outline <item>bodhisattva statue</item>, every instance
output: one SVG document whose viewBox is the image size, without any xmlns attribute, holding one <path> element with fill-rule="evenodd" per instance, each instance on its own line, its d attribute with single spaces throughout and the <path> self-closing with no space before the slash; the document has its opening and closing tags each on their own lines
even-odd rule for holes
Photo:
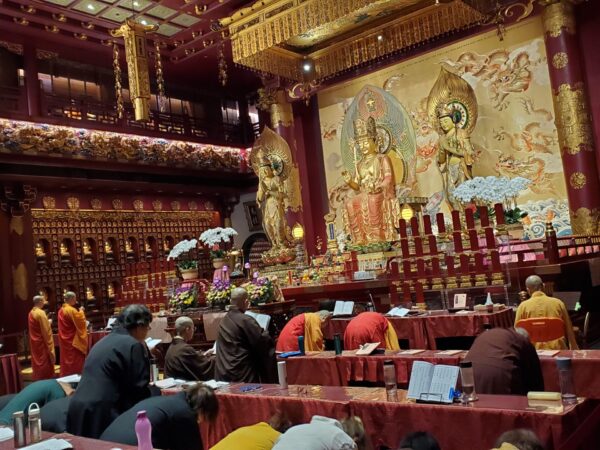
<svg viewBox="0 0 600 450">
<path fill-rule="evenodd" d="M 259 183 L 257 194 L 257 203 L 262 213 L 264 230 L 274 249 L 286 247 L 288 242 L 286 230 L 286 224 L 284 205 L 284 199 L 285 193 L 283 187 L 283 180 L 273 171 L 272 164 L 266 157 L 261 158 L 258 171 Z"/>
<path fill-rule="evenodd" d="M 465 181 L 473 178 L 472 167 L 474 162 L 475 152 L 470 140 L 470 136 L 476 124 L 478 115 L 478 106 L 474 90 L 467 81 L 443 68 L 428 97 L 427 108 L 430 121 L 439 134 L 437 164 L 442 176 L 443 188 L 445 199 L 451 210 L 462 210 L 463 206 L 453 196 L 454 189 Z"/>
<path fill-rule="evenodd" d="M 379 153 L 378 148 L 377 127 L 373 117 L 369 117 L 367 121 L 360 119 L 355 120 L 354 124 L 355 144 L 362 155 L 356 165 L 355 175 L 345 171 L 341 173 L 346 183 L 355 193 L 345 201 L 344 216 L 345 227 L 350 233 L 353 244 L 363 244 L 394 240 L 396 232 L 395 227 L 398 223 L 399 216 L 397 200 L 395 196 L 395 180 L 392 163 L 387 155 Z"/>
</svg>

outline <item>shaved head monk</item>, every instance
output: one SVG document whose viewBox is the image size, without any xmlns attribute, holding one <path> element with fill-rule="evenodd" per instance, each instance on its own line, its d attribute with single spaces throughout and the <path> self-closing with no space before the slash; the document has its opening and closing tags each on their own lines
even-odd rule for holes
<svg viewBox="0 0 600 450">
<path fill-rule="evenodd" d="M 60 375 L 61 377 L 73 374 L 81 374 L 85 359 L 88 349 L 88 340 L 86 319 L 83 307 L 75 309 L 76 299 L 76 293 L 69 291 L 64 294 L 64 302 L 58 313 L 58 327 L 60 354 Z"/>
<path fill-rule="evenodd" d="M 255 383 L 271 383 L 277 381 L 277 374 L 274 343 L 268 332 L 263 330 L 253 317 L 244 314 L 249 304 L 247 291 L 242 288 L 237 288 L 232 291 L 230 309 L 220 324 L 216 343 L 217 347 L 215 369 L 215 379 L 221 381 Z"/>
<path fill-rule="evenodd" d="M 400 350 L 397 335 L 393 327 L 389 322 L 382 314 L 375 312 L 363 312 L 351 320 L 346 329 L 344 335 L 344 350 L 351 350 L 358 349 L 362 344 L 380 342 L 380 348 L 385 348 L 389 350 Z"/>
<path fill-rule="evenodd" d="M 308 313 L 300 314 L 292 318 L 283 328 L 278 338 L 276 350 L 280 352 L 299 351 L 298 336 L 304 336 L 304 351 L 324 351 L 324 345 L 322 327 L 332 316 L 332 312 L 323 310 L 316 313 Z"/>
</svg>

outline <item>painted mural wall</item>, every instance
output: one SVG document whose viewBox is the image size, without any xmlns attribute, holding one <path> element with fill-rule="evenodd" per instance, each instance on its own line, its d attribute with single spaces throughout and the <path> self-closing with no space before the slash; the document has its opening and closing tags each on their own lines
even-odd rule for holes
<svg viewBox="0 0 600 450">
<path fill-rule="evenodd" d="M 319 93 L 321 131 L 328 192 L 344 183 L 341 174 L 347 167 L 348 144 L 351 122 L 347 120 L 353 99 L 368 85 L 383 89 L 386 97 L 394 97 L 390 104 L 398 102 L 410 118 L 404 130 L 395 130 L 402 137 L 415 138 L 416 144 L 411 151 L 393 151 L 394 169 L 406 170 L 405 174 L 396 173 L 396 182 L 402 180 L 403 186 L 396 186 L 396 192 L 434 199 L 442 194 L 442 178 L 437 163 L 437 149 L 438 135 L 435 124 L 430 123 L 426 108 L 428 95 L 442 68 L 460 76 L 472 86 L 476 94 L 478 106 L 478 120 L 471 137 L 475 152 L 473 176 L 505 176 L 510 178 L 521 176 L 530 179 L 531 183 L 518 199 L 519 207 L 528 212 L 532 222 L 526 229 L 526 234 L 533 238 L 542 235 L 549 209 L 554 213 L 554 224 L 559 234 L 570 234 L 566 189 L 558 144 L 541 19 L 536 17 L 508 28 L 504 41 L 500 41 L 494 30 L 332 87 Z"/>
</svg>

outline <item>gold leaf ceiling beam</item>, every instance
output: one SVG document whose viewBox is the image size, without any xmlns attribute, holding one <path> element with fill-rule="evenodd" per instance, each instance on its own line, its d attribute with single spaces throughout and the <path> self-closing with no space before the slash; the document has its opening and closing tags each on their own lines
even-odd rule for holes
<svg viewBox="0 0 600 450">
<path fill-rule="evenodd" d="M 332 22 L 373 3 L 377 0 L 351 0 L 342 2 L 338 0 L 289 0 L 275 2 L 230 24 L 233 59 L 236 63 L 258 71 L 277 75 L 290 80 L 301 81 L 303 77 L 301 62 L 306 55 L 314 61 L 316 77 L 321 80 L 353 67 L 430 40 L 446 33 L 461 30 L 478 24 L 485 18 L 482 14 L 461 0 L 439 3 L 432 1 L 422 1 L 424 7 L 382 25 L 305 55 L 279 46 L 293 37 Z M 396 0 L 412 7 L 416 0 Z M 386 36 L 383 40 L 378 35 Z"/>
</svg>

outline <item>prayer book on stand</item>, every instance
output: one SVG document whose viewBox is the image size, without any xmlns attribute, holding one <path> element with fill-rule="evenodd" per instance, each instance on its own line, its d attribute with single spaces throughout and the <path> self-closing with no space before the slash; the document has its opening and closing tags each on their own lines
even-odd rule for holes
<svg viewBox="0 0 600 450">
<path fill-rule="evenodd" d="M 254 318 L 264 331 L 268 331 L 269 326 L 271 318 L 271 316 L 269 315 L 257 313 L 248 310 L 244 313 L 247 315 Z"/>
<path fill-rule="evenodd" d="M 440 364 L 436 365 L 422 361 L 417 361 L 413 363 L 411 373 L 407 398 L 420 401 L 452 404 L 459 372 L 459 368 L 455 366 L 444 365 Z"/>
<path fill-rule="evenodd" d="M 354 306 L 354 302 L 352 301 L 337 301 L 336 300 L 334 309 L 333 314 L 334 317 L 339 316 L 350 316 L 353 314 Z"/>
</svg>

